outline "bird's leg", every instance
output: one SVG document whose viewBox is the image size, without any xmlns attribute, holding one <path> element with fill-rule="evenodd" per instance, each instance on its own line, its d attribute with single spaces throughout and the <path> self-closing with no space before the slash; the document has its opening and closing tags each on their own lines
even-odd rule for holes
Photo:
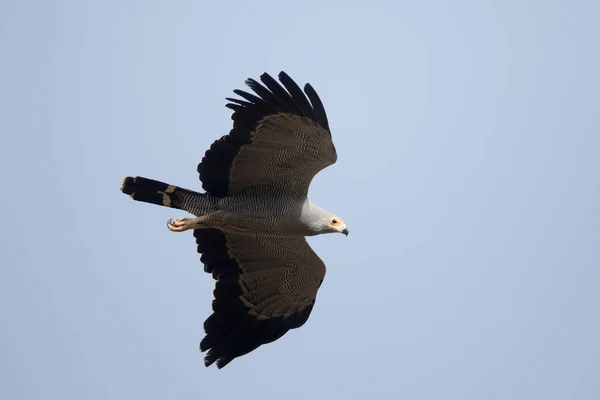
<svg viewBox="0 0 600 400">
<path fill-rule="evenodd" d="M 205 217 L 190 218 L 184 217 L 180 217 L 176 219 L 171 219 L 167 222 L 167 226 L 170 231 L 177 232 L 182 232 L 191 229 L 196 229 L 204 227 L 203 222 L 205 221 Z"/>
</svg>

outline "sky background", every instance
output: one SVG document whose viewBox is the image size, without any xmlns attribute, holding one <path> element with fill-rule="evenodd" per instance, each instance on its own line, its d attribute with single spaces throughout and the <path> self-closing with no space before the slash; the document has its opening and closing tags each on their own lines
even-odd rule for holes
<svg viewBox="0 0 600 400">
<path fill-rule="evenodd" d="M 0 399 L 339 399 L 599 399 L 600 391 L 600 2 L 596 1 L 177 1 L 0 1 L 0 173 L 2 178 L 0 248 Z M 132 201 L 118 191 L 123 175 L 140 175 L 199 190 L 196 167 L 208 146 L 232 127 L 224 99 L 247 78 L 285 70 L 300 84 L 311 82 L 325 104 L 339 157 L 338 162 L 318 175 L 311 186 L 311 200 L 343 217 L 352 232 L 348 237 L 333 235 L 309 239 L 329 268 L 308 324 L 218 370 L 204 367 L 198 345 L 203 336 L 202 323 L 210 315 L 213 281 L 203 270 L 191 232 L 177 235 L 166 230 L 166 221 L 182 212 Z"/>
</svg>

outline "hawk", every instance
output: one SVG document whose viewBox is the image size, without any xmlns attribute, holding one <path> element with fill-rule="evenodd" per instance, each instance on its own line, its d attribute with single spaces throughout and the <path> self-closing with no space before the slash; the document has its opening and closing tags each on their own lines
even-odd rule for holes
<svg viewBox="0 0 600 400">
<path fill-rule="evenodd" d="M 206 152 L 197 169 L 205 194 L 140 176 L 123 178 L 121 191 L 138 201 L 183 210 L 195 216 L 172 219 L 167 222 L 168 229 L 174 232 L 193 231 L 204 268 L 216 280 L 211 314 L 204 323 L 205 336 L 200 343 L 200 351 L 207 352 L 203 361 L 207 367 L 214 363 L 221 369 L 233 360 L 281 337 L 290 330 L 301 327 L 309 318 L 326 271 L 325 264 L 309 245 L 304 237 L 330 233 L 348 234 L 348 228 L 341 218 L 309 201 L 307 195 L 312 178 L 320 171 L 336 162 L 337 156 L 324 107 L 318 95 L 310 84 L 304 85 L 304 92 L 284 71 L 278 75 L 281 84 L 265 72 L 260 77 L 262 84 L 252 78 L 245 81 L 255 94 L 240 90 L 233 90 L 241 99 L 228 97 L 226 107 L 232 109 L 233 127 L 228 134 L 215 141 Z"/>
</svg>

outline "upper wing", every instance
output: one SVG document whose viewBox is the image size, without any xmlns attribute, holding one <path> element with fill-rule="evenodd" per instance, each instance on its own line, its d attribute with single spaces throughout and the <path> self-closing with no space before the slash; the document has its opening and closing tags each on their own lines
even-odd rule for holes
<svg viewBox="0 0 600 400">
<path fill-rule="evenodd" d="M 216 361 L 217 368 L 222 368 L 235 358 L 248 353 L 262 345 L 278 339 L 289 330 L 302 326 L 308 319 L 316 298 L 317 291 L 325 275 L 325 265 L 310 247 L 303 237 L 282 239 L 262 238 L 225 234 L 218 230 L 198 229 L 193 232 L 206 270 L 217 280 L 214 291 L 213 314 L 203 323 L 206 335 L 200 344 L 200 351 L 209 351 L 205 357 L 205 365 L 209 366 Z"/>
<path fill-rule="evenodd" d="M 230 102 L 226 106 L 234 110 L 232 116 L 233 128 L 228 135 L 222 137 L 213 143 L 198 166 L 198 171 L 205 190 L 212 195 L 222 197 L 240 193 L 250 187 L 261 185 L 271 186 L 306 195 L 311 180 L 319 171 L 336 162 L 337 154 L 332 141 L 326 113 L 319 97 L 310 84 L 305 85 L 304 90 L 308 99 L 299 87 L 285 72 L 281 72 L 278 76 L 284 87 L 265 72 L 260 78 L 265 86 L 250 78 L 245 82 L 258 96 L 239 90 L 234 90 L 243 100 L 227 98 Z"/>
</svg>

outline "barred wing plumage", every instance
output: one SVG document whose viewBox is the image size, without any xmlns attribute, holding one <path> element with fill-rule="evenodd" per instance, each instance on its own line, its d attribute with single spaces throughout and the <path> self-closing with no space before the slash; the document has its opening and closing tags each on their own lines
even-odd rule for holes
<svg viewBox="0 0 600 400">
<path fill-rule="evenodd" d="M 262 345 L 278 339 L 291 329 L 300 327 L 307 321 L 315 302 L 318 289 L 325 277 L 325 265 L 303 237 L 274 239 L 225 234 L 218 230 L 205 230 L 197 229 L 194 233 L 205 271 L 212 274 L 216 281 L 214 292 L 213 313 L 204 323 L 206 335 L 200 345 L 201 351 L 208 351 L 205 360 L 206 367 L 216 362 L 217 368 L 222 368 L 235 358 L 248 353 Z"/>
<path fill-rule="evenodd" d="M 337 154 L 333 144 L 325 110 L 319 97 L 314 89 L 308 84 L 304 86 L 305 95 L 294 81 L 283 71 L 278 75 L 283 87 L 265 72 L 260 78 L 264 86 L 252 79 L 245 81 L 256 95 L 239 90 L 233 91 L 245 100 L 227 98 L 231 102 L 225 105 L 235 111 L 232 113 L 233 127 L 230 132 L 213 143 L 198 166 L 200 178 L 207 193 L 221 197 L 238 194 L 253 186 L 271 186 L 275 190 L 285 190 L 305 196 L 311 181 L 318 172 L 337 161 Z"/>
</svg>

